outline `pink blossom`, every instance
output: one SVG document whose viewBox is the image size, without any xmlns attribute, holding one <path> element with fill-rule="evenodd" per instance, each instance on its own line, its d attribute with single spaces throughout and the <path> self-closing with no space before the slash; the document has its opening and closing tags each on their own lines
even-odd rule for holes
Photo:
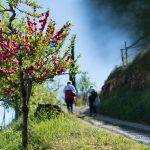
<svg viewBox="0 0 150 150">
<path fill-rule="evenodd" d="M 14 64 L 19 64 L 18 60 L 13 59 L 10 61 Z"/>
<path fill-rule="evenodd" d="M 8 38 L 7 42 L 7 46 L 10 50 L 11 46 L 11 40 L 12 39 Z"/>
<path fill-rule="evenodd" d="M 64 72 L 64 68 L 62 67 L 59 68 L 59 73 L 63 73 Z"/>
<path fill-rule="evenodd" d="M 43 65 L 44 61 L 40 60 L 35 63 L 35 64 L 37 67 Z"/>
</svg>

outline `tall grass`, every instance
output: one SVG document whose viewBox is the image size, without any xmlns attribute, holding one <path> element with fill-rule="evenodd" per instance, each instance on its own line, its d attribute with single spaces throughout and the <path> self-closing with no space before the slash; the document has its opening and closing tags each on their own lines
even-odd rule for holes
<svg viewBox="0 0 150 150">
<path fill-rule="evenodd" d="M 103 149 L 112 150 L 131 150 L 129 149 L 136 150 L 143 150 L 150 149 L 150 148 L 139 144 L 122 136 L 97 128 L 83 123 L 77 119 L 72 115 L 60 115 L 59 117 L 55 117 L 55 116 L 50 120 L 48 120 L 44 119 L 43 121 L 37 120 L 39 119 L 30 120 L 29 131 L 29 150 L 105 150 Z M 21 150 L 21 135 L 20 122 L 16 122 L 18 123 L 13 123 L 13 124 L 2 131 L 0 133 L 0 149 L 9 150 Z"/>
<path fill-rule="evenodd" d="M 145 123 L 150 124 L 150 91 L 149 93 L 150 89 L 149 87 L 146 87 L 142 89 L 138 87 L 132 87 L 125 85 L 127 86 L 122 86 L 115 89 L 107 95 L 102 95 L 101 93 L 101 103 L 100 112 L 104 114 L 126 120 L 128 120 Z"/>
</svg>

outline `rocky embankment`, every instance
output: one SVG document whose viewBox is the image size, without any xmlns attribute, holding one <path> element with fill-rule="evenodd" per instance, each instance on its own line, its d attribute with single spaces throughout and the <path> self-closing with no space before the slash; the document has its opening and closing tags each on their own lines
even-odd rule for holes
<svg viewBox="0 0 150 150">
<path fill-rule="evenodd" d="M 101 113 L 106 115 L 124 120 L 133 121 L 150 125 L 150 94 L 150 51 L 148 51 L 137 56 L 134 61 L 127 66 L 122 66 L 117 68 L 110 74 L 103 87 L 102 86 L 102 91 L 100 97 L 101 101 L 101 105 L 99 110 L 100 112 Z"/>
<path fill-rule="evenodd" d="M 107 94 L 113 90 L 114 89 L 123 85 L 129 85 L 131 87 L 135 86 L 138 87 L 142 88 L 148 86 L 150 86 L 150 53 L 149 51 L 143 54 L 140 54 L 136 57 L 134 61 L 127 66 L 122 66 L 117 68 L 110 74 L 105 82 L 103 87 L 102 88 L 102 92 L 103 94 Z"/>
</svg>

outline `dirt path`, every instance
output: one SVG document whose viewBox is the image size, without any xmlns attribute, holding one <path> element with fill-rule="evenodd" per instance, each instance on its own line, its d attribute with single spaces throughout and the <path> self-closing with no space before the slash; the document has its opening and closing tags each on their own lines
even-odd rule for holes
<svg viewBox="0 0 150 150">
<path fill-rule="evenodd" d="M 111 131 L 125 136 L 128 138 L 132 139 L 146 145 L 150 146 L 150 126 L 144 125 L 138 123 L 134 123 L 126 121 L 124 121 L 117 119 L 112 118 L 102 115 L 98 115 L 94 117 L 91 117 L 87 119 L 83 116 L 88 116 L 88 108 L 80 109 L 82 110 L 77 110 L 77 107 L 75 111 L 83 115 L 82 118 L 80 115 L 80 119 L 85 122 L 94 126 L 100 127 Z"/>
</svg>

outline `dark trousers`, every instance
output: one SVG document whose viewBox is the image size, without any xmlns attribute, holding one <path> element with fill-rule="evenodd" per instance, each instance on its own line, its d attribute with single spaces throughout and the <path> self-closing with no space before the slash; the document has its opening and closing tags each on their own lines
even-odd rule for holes
<svg viewBox="0 0 150 150">
<path fill-rule="evenodd" d="M 73 112 L 73 100 L 69 99 L 64 100 L 66 101 L 66 105 L 67 105 L 68 112 Z"/>
<path fill-rule="evenodd" d="M 90 111 L 90 115 L 94 114 L 92 113 L 96 114 L 96 109 L 94 105 L 95 98 L 89 97 L 89 105 Z"/>
</svg>

